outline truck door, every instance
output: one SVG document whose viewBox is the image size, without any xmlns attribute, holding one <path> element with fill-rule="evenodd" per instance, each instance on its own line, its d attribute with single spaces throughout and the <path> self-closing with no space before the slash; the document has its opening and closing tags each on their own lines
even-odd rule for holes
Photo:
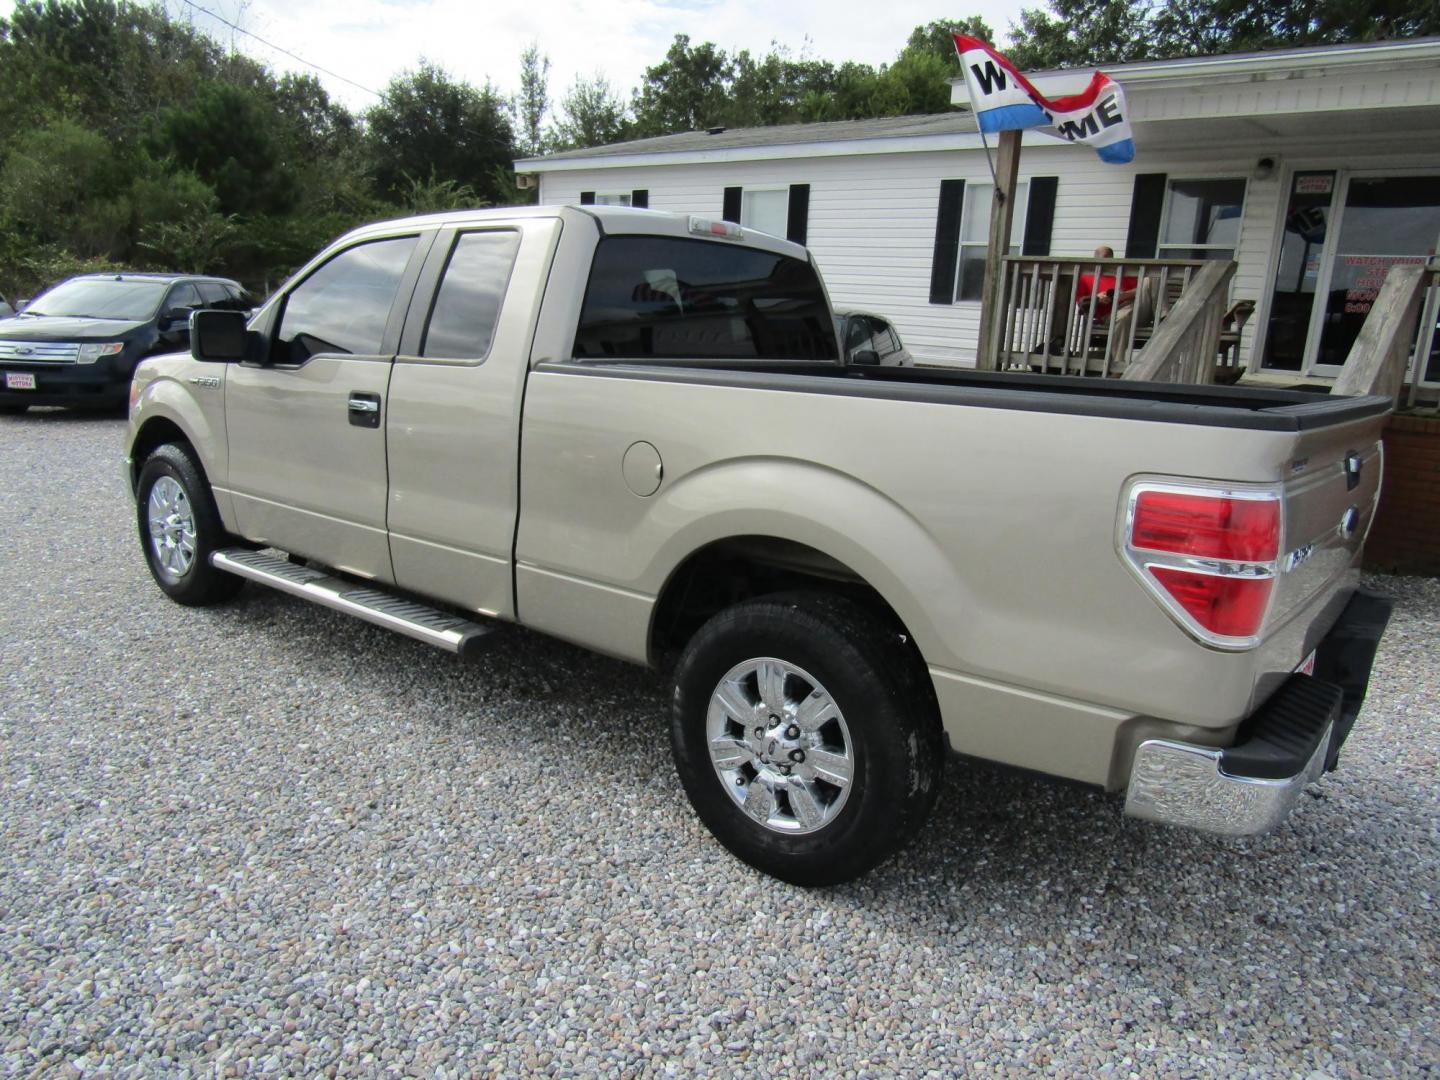
<svg viewBox="0 0 1440 1080">
<path fill-rule="evenodd" d="M 385 523 L 387 485 L 385 397 L 406 308 L 432 235 L 416 233 L 360 241 L 330 256 L 290 288 L 270 314 L 268 365 L 235 365 L 226 378 L 226 417 L 230 467 L 229 478 L 237 522 L 242 535 L 368 578 L 393 581 Z"/>
<path fill-rule="evenodd" d="M 518 503 L 519 420 L 533 324 L 560 224 L 558 219 L 527 218 L 508 223 L 447 227 L 438 233 L 417 287 L 390 382 L 387 426 L 390 492 L 387 519 L 396 584 L 419 593 L 436 597 L 479 613 L 508 618 L 514 615 L 511 563 Z"/>
</svg>

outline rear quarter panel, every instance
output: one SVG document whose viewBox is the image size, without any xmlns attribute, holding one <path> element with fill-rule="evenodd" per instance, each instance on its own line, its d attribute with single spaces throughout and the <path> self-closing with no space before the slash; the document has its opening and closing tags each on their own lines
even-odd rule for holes
<svg viewBox="0 0 1440 1080">
<path fill-rule="evenodd" d="M 523 430 L 522 511 L 517 540 L 517 594 L 521 621 L 630 659 L 645 660 L 650 607 L 675 567 L 696 547 L 727 536 L 766 535 L 804 542 L 842 562 L 877 589 L 907 625 L 938 681 L 952 674 L 975 691 L 957 691 L 954 699 L 993 711 L 1011 690 L 1054 711 L 1093 715 L 1100 729 L 1113 729 L 1133 717 L 1154 716 L 1205 729 L 1225 729 L 1249 711 L 1264 672 L 1289 670 L 1300 658 L 1301 640 L 1243 654 L 1204 648 L 1187 635 L 1140 586 L 1117 553 L 1116 525 L 1127 480 L 1140 473 L 1229 481 L 1274 482 L 1295 459 L 1295 434 L 909 401 L 562 372 L 550 366 L 529 377 Z M 625 449 L 640 439 L 654 444 L 664 461 L 663 485 L 647 499 L 630 492 L 620 470 Z M 568 613 L 594 603 L 608 613 L 579 632 Z M 1104 782 L 1109 744 L 1083 770 Z M 953 741 L 966 719 L 946 716 Z M 1348 562 L 1334 573 L 1354 574 Z"/>
</svg>

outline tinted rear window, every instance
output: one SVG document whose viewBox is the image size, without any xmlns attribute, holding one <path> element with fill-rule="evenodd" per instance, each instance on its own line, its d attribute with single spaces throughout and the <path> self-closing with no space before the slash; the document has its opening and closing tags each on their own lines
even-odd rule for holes
<svg viewBox="0 0 1440 1080">
<path fill-rule="evenodd" d="M 728 243 L 675 238 L 618 236 L 604 238 L 597 247 L 575 343 L 576 358 L 837 360 L 835 335 L 820 281 L 813 267 L 806 261 Z"/>
<path fill-rule="evenodd" d="M 489 350 L 512 266 L 519 246 L 519 232 L 507 230 L 465 233 L 459 236 L 451 253 L 430 317 L 421 350 L 421 356 L 466 359 L 482 359 Z"/>
</svg>

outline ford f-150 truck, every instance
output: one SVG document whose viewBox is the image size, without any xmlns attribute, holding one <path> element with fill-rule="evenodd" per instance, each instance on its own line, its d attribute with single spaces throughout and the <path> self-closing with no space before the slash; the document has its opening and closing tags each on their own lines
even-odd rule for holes
<svg viewBox="0 0 1440 1080">
<path fill-rule="evenodd" d="M 1385 399 L 844 363 L 825 289 L 806 249 L 729 223 L 627 208 L 539 207 L 418 217 L 360 228 L 321 252 L 252 317 L 212 310 L 193 316 L 191 354 L 147 359 L 134 379 L 126 460 L 144 552 L 157 585 L 182 605 L 222 602 L 251 580 L 466 655 L 509 621 L 673 674 L 672 752 L 697 814 L 723 844 L 750 864 L 798 884 L 838 882 L 865 872 L 915 834 L 932 807 L 947 750 L 1123 791 L 1128 814 L 1228 834 L 1261 832 L 1281 821 L 1302 788 L 1332 766 L 1360 708 L 1389 602 L 1358 589 L 1358 562 L 1379 492 Z"/>
</svg>

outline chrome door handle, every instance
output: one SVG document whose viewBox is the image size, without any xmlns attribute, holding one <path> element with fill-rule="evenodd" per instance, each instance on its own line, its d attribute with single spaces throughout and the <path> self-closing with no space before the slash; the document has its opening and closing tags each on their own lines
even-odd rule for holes
<svg viewBox="0 0 1440 1080">
<path fill-rule="evenodd" d="M 356 392 L 351 394 L 348 400 L 349 423 L 353 426 L 357 426 L 374 429 L 380 427 L 380 399 L 378 394 Z"/>
</svg>

